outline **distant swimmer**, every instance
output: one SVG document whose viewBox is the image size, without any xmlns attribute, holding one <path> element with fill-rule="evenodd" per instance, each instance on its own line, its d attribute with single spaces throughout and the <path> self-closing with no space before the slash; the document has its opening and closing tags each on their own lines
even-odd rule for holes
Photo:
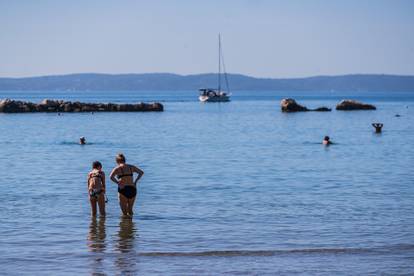
<svg viewBox="0 0 414 276">
<path fill-rule="evenodd" d="M 118 185 L 119 201 L 122 212 L 125 216 L 133 216 L 133 207 L 135 199 L 137 192 L 137 183 L 143 175 L 144 173 L 141 169 L 133 165 L 126 164 L 126 160 L 124 154 L 117 154 L 116 159 L 117 166 L 113 169 L 110 175 L 110 179 Z M 138 174 L 137 178 L 134 181 L 134 173 Z"/>
<path fill-rule="evenodd" d="M 325 136 L 322 143 L 324 144 L 322 145 L 330 145 L 333 143 L 330 141 L 330 137 L 329 136 Z"/>
<path fill-rule="evenodd" d="M 382 131 L 383 124 L 381 123 L 372 123 L 372 125 L 375 129 L 376 134 L 377 133 L 381 133 Z"/>
<path fill-rule="evenodd" d="M 98 161 L 94 161 L 92 164 L 92 170 L 88 174 L 87 180 L 88 192 L 92 210 L 91 214 L 94 218 L 97 214 L 97 203 L 99 207 L 99 212 L 101 216 L 105 216 L 106 212 L 105 211 L 105 174 L 102 170 L 102 164 Z"/>
<path fill-rule="evenodd" d="M 81 145 L 85 145 L 86 143 L 86 138 L 82 136 L 81 138 L 80 136 L 79 143 Z"/>
</svg>

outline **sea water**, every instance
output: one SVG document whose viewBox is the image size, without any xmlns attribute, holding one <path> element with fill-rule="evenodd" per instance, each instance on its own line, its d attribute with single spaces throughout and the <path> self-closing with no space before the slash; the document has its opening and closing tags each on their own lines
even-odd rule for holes
<svg viewBox="0 0 414 276">
<path fill-rule="evenodd" d="M 47 98 L 96 102 L 121 102 L 162 101 L 166 111 L 158 113 L 76 113 L 0 114 L 0 274 L 52 275 L 105 274 L 109 275 L 150 274 L 168 275 L 267 274 L 410 274 L 414 273 L 414 93 L 368 92 L 297 92 L 235 91 L 230 103 L 199 103 L 195 91 L 147 92 L 127 92 L 123 91 L 91 92 L 1 91 L 0 97 L 37 101 Z M 117 197 L 117 186 L 107 178 L 107 218 L 91 219 L 87 192 L 86 177 L 93 160 L 101 161 L 107 177 L 115 164 L 115 154 L 123 152 L 129 163 L 139 166 L 146 172 L 138 187 L 138 195 L 133 219 L 121 218 Z M 280 113 L 279 100 L 288 96 L 311 108 L 322 106 L 332 107 L 343 98 L 358 99 L 378 106 L 376 111 Z M 380 122 L 384 125 L 382 134 L 374 133 L 373 122 Z M 321 141 L 326 134 L 335 143 L 328 147 L 322 146 Z M 77 144 L 79 136 L 85 136 L 88 144 L 83 146 Z"/>
</svg>

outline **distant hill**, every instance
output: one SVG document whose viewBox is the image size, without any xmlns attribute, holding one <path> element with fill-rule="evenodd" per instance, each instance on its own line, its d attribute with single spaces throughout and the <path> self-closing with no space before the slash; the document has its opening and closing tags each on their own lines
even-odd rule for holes
<svg viewBox="0 0 414 276">
<path fill-rule="evenodd" d="M 84 74 L 75 74 L 56 76 L 49 76 L 18 78 L 0 78 L 0 90 L 57 90 L 61 91 L 70 90 L 126 90 L 130 91 L 145 90 L 195 90 L 202 87 L 217 87 L 217 74 L 180 75 L 165 73 L 131 74 L 120 74 L 116 75 L 108 74 L 102 74 L 86 73 Z M 231 90 L 272 90 L 295 91 L 328 91 L 332 90 L 339 91 L 414 91 L 414 76 L 380 75 L 359 74 L 355 75 L 331 76 L 322 76 L 303 78 L 280 79 L 260 78 L 256 78 L 238 74 L 229 74 L 228 77 Z"/>
</svg>

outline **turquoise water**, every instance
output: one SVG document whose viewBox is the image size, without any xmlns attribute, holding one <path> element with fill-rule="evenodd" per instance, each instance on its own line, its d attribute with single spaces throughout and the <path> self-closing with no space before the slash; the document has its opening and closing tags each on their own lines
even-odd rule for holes
<svg viewBox="0 0 414 276">
<path fill-rule="evenodd" d="M 147 113 L 43 114 L 0 114 L 0 260 L 1 274 L 41 274 L 157 274 L 161 275 L 274 274 L 414 274 L 414 93 L 374 93 L 304 92 L 300 93 L 264 92 L 234 92 L 233 102 L 222 104 L 200 104 L 195 92 L 3 92 L 0 97 L 38 101 L 45 98 L 106 102 L 119 102 L 159 100 L 164 103 L 165 113 Z M 139 186 L 135 217 L 131 220 L 121 218 L 117 200 L 116 185 L 108 182 L 107 219 L 91 220 L 85 180 L 92 160 L 101 160 L 107 175 L 115 165 L 114 158 L 117 152 L 123 152 L 129 162 L 140 166 L 146 172 Z M 324 105 L 332 107 L 342 98 L 360 99 L 379 107 L 376 111 L 282 114 L 279 109 L 280 98 L 291 95 L 310 108 Z M 374 134 L 371 122 L 384 122 L 383 134 Z M 336 144 L 323 148 L 320 140 L 327 134 Z M 89 144 L 84 146 L 76 144 L 79 136 L 85 136 Z"/>
</svg>

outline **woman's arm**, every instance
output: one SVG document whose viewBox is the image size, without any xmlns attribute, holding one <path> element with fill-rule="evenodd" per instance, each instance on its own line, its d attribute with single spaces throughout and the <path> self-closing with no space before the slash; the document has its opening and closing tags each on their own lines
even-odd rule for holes
<svg viewBox="0 0 414 276">
<path fill-rule="evenodd" d="M 115 176 L 118 174 L 116 172 L 117 168 L 114 168 L 110 174 L 110 179 L 115 183 L 119 185 L 120 184 L 118 180 L 117 180 Z"/>
<path fill-rule="evenodd" d="M 135 166 L 131 165 L 133 166 L 131 166 L 134 173 L 135 171 L 138 175 L 138 176 L 134 182 L 135 187 L 137 183 L 144 174 L 144 171 L 143 171 L 139 168 Z"/>
</svg>

